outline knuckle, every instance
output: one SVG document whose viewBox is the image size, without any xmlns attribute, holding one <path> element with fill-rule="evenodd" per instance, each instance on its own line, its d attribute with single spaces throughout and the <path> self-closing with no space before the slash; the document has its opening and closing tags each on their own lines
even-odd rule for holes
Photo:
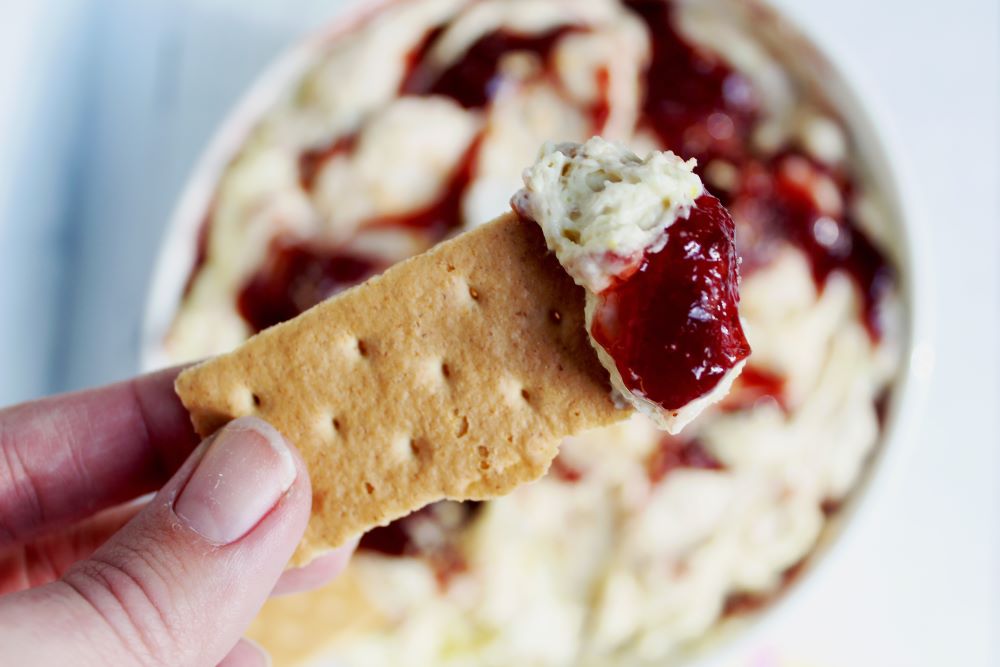
<svg viewBox="0 0 1000 667">
<path fill-rule="evenodd" d="M 0 423 L 0 502 L 6 509 L 0 516 L 0 546 L 17 542 L 26 527 L 39 522 L 43 519 L 43 509 L 38 489 L 23 460 L 18 444 L 8 430 Z"/>
<path fill-rule="evenodd" d="M 177 664 L 178 653 L 184 650 L 172 620 L 177 613 L 172 588 L 162 573 L 162 564 L 146 551 L 123 545 L 117 545 L 109 550 L 100 550 L 91 558 L 76 564 L 63 579 L 93 610 L 116 638 L 124 651 L 134 660 L 135 664 L 153 666 Z"/>
</svg>

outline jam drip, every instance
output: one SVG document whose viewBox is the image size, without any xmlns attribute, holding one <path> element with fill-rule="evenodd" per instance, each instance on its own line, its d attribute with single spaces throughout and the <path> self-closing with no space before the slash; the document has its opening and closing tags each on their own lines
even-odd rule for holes
<svg viewBox="0 0 1000 667">
<path fill-rule="evenodd" d="M 462 202 L 464 194 L 475 176 L 475 164 L 482 138 L 478 137 L 472 143 L 460 160 L 438 199 L 427 207 L 405 214 L 384 217 L 369 221 L 365 226 L 372 227 L 395 227 L 421 231 L 427 235 L 429 241 L 435 244 L 463 225 Z"/>
<path fill-rule="evenodd" d="M 683 468 L 709 470 L 721 470 L 725 467 L 709 452 L 699 440 L 664 435 L 652 453 L 646 463 L 648 477 L 653 484 L 657 484 L 667 477 L 671 471 Z"/>
<path fill-rule="evenodd" d="M 277 239 L 270 245 L 264 265 L 250 278 L 239 294 L 237 302 L 238 311 L 255 332 L 292 318 L 325 299 L 388 268 L 383 260 L 360 255 L 343 248 Z M 466 152 L 437 200 L 423 209 L 397 216 L 388 216 L 367 221 L 363 226 L 369 228 L 406 228 L 425 234 L 429 243 L 436 243 L 462 224 L 461 204 L 463 195 L 474 175 L 474 164 L 480 143 L 477 138 Z M 351 142 L 339 141 L 332 147 L 303 155 L 299 160 L 303 179 L 309 172 L 311 180 L 315 178 L 316 160 L 320 164 L 333 154 L 350 149 Z"/>
<path fill-rule="evenodd" d="M 271 245 L 265 263 L 249 281 L 238 296 L 237 307 L 242 317 L 255 332 L 292 318 L 325 299 L 385 269 L 380 261 L 343 251 L 313 245 L 276 239 Z"/>
<path fill-rule="evenodd" d="M 411 60 L 411 65 L 399 91 L 405 95 L 437 95 L 449 97 L 465 108 L 476 109 L 485 107 L 493 98 L 501 83 L 500 62 L 503 57 L 514 52 L 532 53 L 545 63 L 561 36 L 576 28 L 563 26 L 535 35 L 518 34 L 507 30 L 498 30 L 480 37 L 459 60 L 442 70 L 431 61 L 429 55 L 440 35 L 440 31 L 434 31 Z"/>
<path fill-rule="evenodd" d="M 357 137 L 354 133 L 339 138 L 328 145 L 309 149 L 300 154 L 298 162 L 300 184 L 305 191 L 309 192 L 313 190 L 317 176 L 325 164 L 336 155 L 352 151 L 356 145 Z"/>
<path fill-rule="evenodd" d="M 772 602 L 777 595 L 773 593 L 735 592 L 729 594 L 723 604 L 722 616 L 726 618 L 744 616 L 758 611 Z M 808 561 L 804 559 L 787 568 L 780 575 L 780 583 L 776 590 L 785 590 L 793 584 L 804 571 Z"/>
<path fill-rule="evenodd" d="M 650 64 L 645 76 L 646 89 L 643 104 L 643 122 L 658 135 L 664 147 L 686 158 L 695 157 L 703 167 L 711 159 L 720 157 L 731 160 L 741 159 L 750 140 L 750 134 L 758 114 L 758 107 L 752 86 L 744 75 L 730 68 L 715 55 L 698 49 L 681 38 L 675 27 L 672 4 L 660 0 L 630 0 L 624 3 L 646 23 L 651 37 L 652 54 Z"/>
<path fill-rule="evenodd" d="M 881 336 L 878 307 L 896 278 L 890 264 L 849 215 L 834 217 L 823 215 L 804 184 L 788 177 L 788 160 L 808 163 L 812 169 L 832 177 L 844 202 L 850 202 L 855 187 L 848 176 L 834 173 L 793 148 L 777 156 L 760 155 L 754 150 L 751 135 L 759 115 L 759 104 L 750 81 L 715 55 L 701 50 L 684 39 L 676 29 L 673 3 L 658 0 L 626 0 L 625 4 L 647 24 L 652 44 L 652 58 L 645 77 L 642 124 L 653 130 L 667 148 L 685 157 L 696 157 L 702 170 L 714 160 L 723 160 L 736 170 L 738 185 L 734 193 L 715 188 L 723 204 L 730 209 L 737 223 L 738 250 L 747 260 L 746 272 L 767 264 L 772 247 L 789 242 L 809 258 L 816 283 L 822 287 L 833 272 L 840 271 L 851 277 L 863 295 L 865 324 L 874 340 Z"/>
<path fill-rule="evenodd" d="M 646 255 L 637 271 L 599 294 L 591 331 L 594 338 L 613 359 L 627 389 L 669 410 L 676 410 L 713 390 L 721 379 L 751 352 L 738 318 L 738 262 L 733 238 L 734 226 L 730 216 L 715 197 L 703 193 L 686 219 L 679 219 L 667 230 L 668 240 L 661 252 Z"/>
<path fill-rule="evenodd" d="M 833 273 L 838 271 L 850 276 L 861 292 L 864 320 L 871 336 L 877 340 L 881 334 L 880 305 L 896 280 L 895 272 L 882 253 L 861 230 L 848 212 L 829 214 L 820 210 L 813 193 L 821 179 L 836 188 L 841 199 L 848 202 L 855 188 L 849 179 L 797 152 L 788 151 L 766 161 L 750 161 L 743 167 L 738 188 L 731 196 L 728 206 L 737 222 L 738 247 L 749 271 L 767 265 L 783 245 L 791 244 L 807 256 L 815 282 L 822 286 Z"/>
<path fill-rule="evenodd" d="M 482 504 L 475 501 L 460 503 L 444 501 L 420 509 L 385 526 L 376 528 L 363 535 L 358 546 L 359 550 L 394 557 L 417 557 L 427 559 L 434 570 L 439 584 L 444 588 L 454 576 L 466 570 L 467 565 L 456 543 L 457 536 L 477 516 Z"/>
</svg>

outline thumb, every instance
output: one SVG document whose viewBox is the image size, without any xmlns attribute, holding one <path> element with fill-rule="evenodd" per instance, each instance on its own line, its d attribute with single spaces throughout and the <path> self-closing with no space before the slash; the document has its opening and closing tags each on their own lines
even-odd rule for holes
<svg viewBox="0 0 1000 667">
<path fill-rule="evenodd" d="M 257 418 L 240 418 L 201 445 L 148 506 L 91 557 L 74 565 L 59 582 L 0 598 L 0 637 L 10 664 L 139 665 L 215 665 L 227 655 L 271 591 L 305 529 L 310 510 L 311 494 L 308 476 L 299 455 L 272 427 Z"/>
</svg>

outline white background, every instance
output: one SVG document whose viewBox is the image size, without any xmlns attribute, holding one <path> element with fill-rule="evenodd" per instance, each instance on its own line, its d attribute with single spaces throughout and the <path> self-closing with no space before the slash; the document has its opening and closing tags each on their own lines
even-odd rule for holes
<svg viewBox="0 0 1000 667">
<path fill-rule="evenodd" d="M 919 296 L 931 310 L 935 331 L 926 408 L 909 423 L 891 474 L 875 492 L 831 558 L 781 608 L 737 664 L 790 664 L 820 667 L 957 665 L 967 667 L 1000 666 L 1000 466 L 998 320 L 1000 316 L 1000 99 L 1000 17 L 996 0 L 841 0 L 779 1 L 857 80 L 901 149 L 900 160 L 927 232 L 933 291 Z M 135 371 L 141 311 L 159 238 L 188 170 L 224 113 L 261 67 L 286 45 L 344 4 L 335 0 L 37 0 L 0 2 L 0 404 L 124 377 Z"/>
</svg>

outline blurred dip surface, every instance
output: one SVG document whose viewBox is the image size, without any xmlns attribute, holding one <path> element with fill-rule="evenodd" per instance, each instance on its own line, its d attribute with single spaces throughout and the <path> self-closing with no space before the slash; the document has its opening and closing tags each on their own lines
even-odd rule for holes
<svg viewBox="0 0 1000 667">
<path fill-rule="evenodd" d="M 895 268 L 883 252 L 893 241 L 878 194 L 870 189 L 851 136 L 817 88 L 797 73 L 751 5 L 705 0 L 407 0 L 389 4 L 325 43 L 317 60 L 261 119 L 220 179 L 199 243 L 198 260 L 165 345 L 174 362 L 227 351 L 249 336 L 453 234 L 502 214 L 544 141 L 582 141 L 596 134 L 625 143 L 639 154 L 663 148 L 698 161 L 697 172 L 734 216 L 743 272 L 741 315 L 754 354 L 729 396 L 674 438 L 656 430 L 643 418 L 566 441 L 548 477 L 501 500 L 479 504 L 440 503 L 365 536 L 347 575 L 326 590 L 271 601 L 253 630 L 281 664 L 396 665 L 638 665 L 676 657 L 729 616 L 761 607 L 780 592 L 816 544 L 827 521 L 858 481 L 880 437 L 880 414 L 898 365 L 901 325 Z"/>
</svg>

